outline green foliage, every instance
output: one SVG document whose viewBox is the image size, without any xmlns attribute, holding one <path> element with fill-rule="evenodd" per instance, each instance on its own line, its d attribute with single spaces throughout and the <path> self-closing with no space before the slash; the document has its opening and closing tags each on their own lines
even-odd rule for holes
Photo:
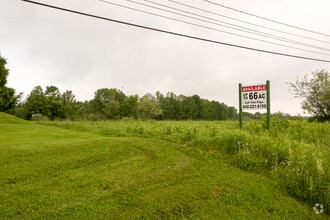
<svg viewBox="0 0 330 220">
<path fill-rule="evenodd" d="M 196 120 L 225 120 L 237 118 L 237 110 L 233 107 L 229 107 L 223 103 L 200 98 L 198 95 L 190 96 L 181 95 L 177 96 L 173 92 L 169 93 L 165 96 L 159 92 L 156 93 L 156 97 L 149 93 L 140 98 L 136 95 L 127 96 L 120 90 L 114 88 L 110 89 L 106 88 L 99 89 L 96 91 L 92 100 L 83 102 L 76 101 L 75 96 L 69 89 L 62 94 L 56 86 L 47 86 L 45 92 L 40 86 L 36 86 L 27 97 L 27 99 L 19 105 L 17 109 L 10 111 L 11 114 L 30 120 L 33 114 L 41 114 L 52 120 L 57 119 L 84 120 L 90 120 L 94 121 L 103 120 L 116 120 L 124 118 L 140 118 L 144 120 L 150 119 L 165 120 L 185 120 L 189 119 Z"/>
<path fill-rule="evenodd" d="M 32 115 L 33 114 L 37 114 L 37 113 L 46 115 L 47 113 L 48 115 L 48 110 L 46 113 L 46 97 L 43 90 L 41 86 L 36 86 L 31 92 L 28 96 L 24 106 L 26 113 L 25 119 L 31 119 Z"/>
<path fill-rule="evenodd" d="M 118 118 L 120 111 L 120 103 L 124 101 L 125 96 L 120 90 L 103 88 L 104 89 L 99 89 L 95 92 L 94 101 L 92 102 L 96 112 L 102 112 L 103 115 L 108 119 L 114 119 Z"/>
<path fill-rule="evenodd" d="M 303 98 L 302 105 L 302 109 L 324 120 L 329 120 L 330 116 L 330 73 L 324 70 L 320 70 L 318 71 L 312 72 L 312 78 L 308 79 L 308 77 L 306 74 L 302 81 L 297 80 L 296 83 L 289 83 L 290 91 L 297 97 Z"/>
<path fill-rule="evenodd" d="M 1 53 L 0 55 L 0 88 L 3 88 L 7 83 L 7 77 L 9 73 L 9 71 L 5 66 L 7 63 L 6 59 L 1 56 Z"/>
<path fill-rule="evenodd" d="M 177 96 L 173 92 L 169 93 L 165 96 L 159 92 L 157 92 L 156 95 L 158 101 L 161 105 L 161 108 L 163 112 L 163 119 L 170 120 L 185 120 L 189 119 L 196 120 L 222 120 L 235 119 L 237 116 L 237 110 L 233 107 L 229 107 L 223 103 L 220 103 L 216 101 L 208 101 L 210 100 L 200 98 L 198 95 L 188 96 L 181 95 Z"/>
<path fill-rule="evenodd" d="M 137 106 L 137 113 L 138 117 L 144 120 L 151 119 L 161 119 L 163 115 L 160 103 L 157 101 L 155 97 L 148 93 L 142 97 L 140 99 Z"/>
<path fill-rule="evenodd" d="M 62 104 L 63 106 L 64 118 L 74 119 L 77 118 L 76 108 L 75 106 L 76 102 L 75 95 L 71 92 L 73 91 L 66 90 L 65 92 L 60 95 Z"/>
<path fill-rule="evenodd" d="M 138 98 L 138 96 L 136 95 L 130 95 L 132 96 L 125 97 L 125 98 L 121 104 L 120 109 L 120 117 L 123 118 L 135 118 L 137 114 Z"/>
<path fill-rule="evenodd" d="M 0 111 L 3 111 L 11 109 L 16 105 L 18 97 L 15 97 L 15 90 L 11 88 L 6 87 L 4 86 L 5 87 L 0 87 Z"/>
<path fill-rule="evenodd" d="M 67 91 L 61 94 L 58 88 L 54 86 L 47 86 L 44 92 L 41 86 L 36 86 L 27 97 L 26 101 L 21 105 L 24 110 L 24 118 L 28 119 L 32 119 L 32 115 L 39 114 L 52 120 L 57 119 L 69 118 L 73 118 L 76 114 L 75 109 L 76 102 L 74 96 L 71 91 Z"/>
<path fill-rule="evenodd" d="M 135 117 L 136 115 L 137 102 L 138 98 L 137 96 L 126 96 L 122 91 L 117 89 L 112 89 L 105 88 L 101 89 L 98 89 L 95 93 L 94 99 L 89 102 L 91 109 L 87 110 L 88 115 L 94 114 L 92 115 L 99 115 L 99 118 L 103 118 L 106 120 L 112 120 L 119 119 L 125 117 Z M 86 116 L 81 116 L 84 117 Z"/>
<path fill-rule="evenodd" d="M 292 196 L 313 206 L 317 203 L 327 204 L 329 193 L 329 186 L 330 154 L 329 150 L 330 142 L 330 123 L 312 123 L 300 120 L 292 121 L 273 117 L 270 132 L 266 128 L 266 123 L 263 121 L 250 121 L 245 124 L 244 129 L 239 129 L 237 122 L 176 121 L 149 121 L 145 122 L 139 121 L 98 122 L 94 123 L 80 122 L 56 123 L 47 123 L 47 124 L 80 130 L 89 131 L 114 136 L 126 136 L 156 138 L 183 144 L 210 156 L 217 158 L 238 167 L 243 170 L 259 173 L 271 178 L 284 191 Z M 326 211 L 329 211 L 326 206 Z"/>
<path fill-rule="evenodd" d="M 37 113 L 36 114 L 32 114 L 31 119 L 33 121 L 45 121 L 50 120 L 45 116 L 41 114 Z"/>
<path fill-rule="evenodd" d="M 219 146 L 204 145 L 198 146 L 192 142 L 213 131 L 211 136 L 221 141 L 220 135 L 225 132 L 223 144 L 227 144 L 237 148 L 233 153 L 234 155 L 243 151 L 246 142 L 238 144 L 235 142 L 249 139 L 249 132 L 239 131 L 233 122 L 172 122 L 138 121 L 132 120 L 104 122 L 42 122 L 45 124 L 61 126 L 83 130 L 77 131 L 28 122 L 0 113 L 0 208 L 1 218 L 8 219 L 156 219 L 323 219 L 327 217 L 324 213 L 316 216 L 311 207 L 288 196 L 274 179 L 251 172 L 246 172 L 228 164 L 230 157 L 225 158 Z M 191 143 L 184 145 L 158 139 L 167 138 L 179 141 L 186 139 L 189 132 Z M 109 135 L 119 136 L 124 134 L 135 136 L 159 136 L 159 138 L 109 137 Z M 95 133 L 96 129 L 107 133 L 101 134 Z"/>
<path fill-rule="evenodd" d="M 1 56 L 1 53 L 0 56 L 0 111 L 5 111 L 14 108 L 18 102 L 22 95 L 22 94 L 15 95 L 15 89 L 6 87 L 7 81 L 7 77 L 9 73 L 9 71 L 5 66 L 7 63 L 6 59 Z"/>
<path fill-rule="evenodd" d="M 64 104 L 62 98 L 61 100 L 61 95 L 59 90 L 57 87 L 53 86 L 47 86 L 45 92 L 46 102 L 44 107 L 46 108 L 47 112 L 46 116 L 53 120 L 53 119 L 58 118 L 64 118 Z"/>
</svg>

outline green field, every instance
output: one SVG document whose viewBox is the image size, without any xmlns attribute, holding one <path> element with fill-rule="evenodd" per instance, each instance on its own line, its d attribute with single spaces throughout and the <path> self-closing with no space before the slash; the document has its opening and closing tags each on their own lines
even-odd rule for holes
<svg viewBox="0 0 330 220">
<path fill-rule="evenodd" d="M 328 124 L 273 120 L 271 132 L 266 131 L 262 122 L 249 122 L 243 130 L 238 129 L 237 122 L 210 122 L 188 121 L 183 122 L 153 121 L 65 122 L 28 122 L 0 112 L 0 219 L 7 219 L 47 219 L 51 218 L 118 219 L 253 219 L 323 219 L 327 217 L 329 202 L 329 161 L 330 129 Z M 324 208 L 323 214 L 316 215 L 312 207 L 317 203 L 323 204 Z"/>
</svg>

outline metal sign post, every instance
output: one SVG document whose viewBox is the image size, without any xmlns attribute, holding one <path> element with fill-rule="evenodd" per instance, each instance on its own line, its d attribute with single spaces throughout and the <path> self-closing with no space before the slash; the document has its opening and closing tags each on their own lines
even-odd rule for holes
<svg viewBox="0 0 330 220">
<path fill-rule="evenodd" d="M 267 110 L 267 129 L 270 129 L 270 81 L 268 80 L 267 79 L 266 84 L 262 84 L 254 85 L 244 86 L 243 87 L 241 83 L 239 83 L 239 116 L 240 128 L 244 127 L 243 126 L 243 110 Z"/>
<path fill-rule="evenodd" d="M 239 83 L 239 118 L 240 128 L 244 127 L 243 126 L 242 110 L 242 85 L 243 84 Z"/>
<path fill-rule="evenodd" d="M 267 128 L 269 131 L 270 127 L 270 122 L 271 118 L 270 111 L 270 81 L 268 80 L 266 81 L 267 91 Z"/>
</svg>

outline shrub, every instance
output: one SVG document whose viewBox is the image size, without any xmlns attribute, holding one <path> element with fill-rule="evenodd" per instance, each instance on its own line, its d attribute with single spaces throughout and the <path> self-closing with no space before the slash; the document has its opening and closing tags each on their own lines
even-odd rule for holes
<svg viewBox="0 0 330 220">
<path fill-rule="evenodd" d="M 32 114 L 31 119 L 33 121 L 48 121 L 49 120 L 48 117 L 43 115 L 39 113 L 35 113 L 37 114 Z"/>
</svg>

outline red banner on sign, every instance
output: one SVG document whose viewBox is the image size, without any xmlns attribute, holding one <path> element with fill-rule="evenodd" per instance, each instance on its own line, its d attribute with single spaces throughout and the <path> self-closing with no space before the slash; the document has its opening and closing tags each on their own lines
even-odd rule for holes
<svg viewBox="0 0 330 220">
<path fill-rule="evenodd" d="M 259 91 L 263 91 L 267 90 L 267 85 L 257 85 L 255 86 L 248 86 L 242 87 L 242 92 L 248 92 Z"/>
</svg>

